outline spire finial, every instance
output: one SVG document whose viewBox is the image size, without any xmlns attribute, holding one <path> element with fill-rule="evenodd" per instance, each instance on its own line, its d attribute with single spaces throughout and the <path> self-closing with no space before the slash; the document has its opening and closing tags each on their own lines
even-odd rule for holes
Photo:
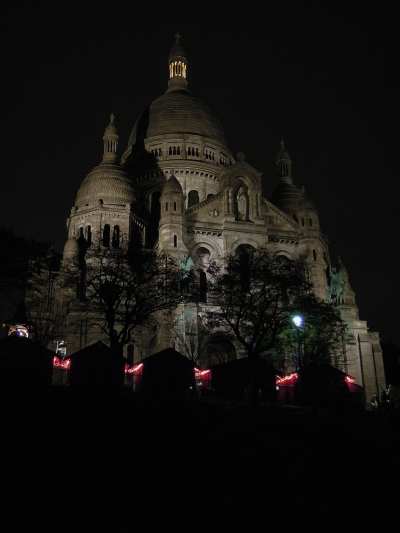
<svg viewBox="0 0 400 533">
<path fill-rule="evenodd" d="M 282 135 L 280 142 L 280 149 L 276 161 L 276 165 L 278 169 L 281 180 L 287 183 L 293 183 L 292 178 L 292 161 L 288 152 L 286 148 L 285 141 Z"/>
<path fill-rule="evenodd" d="M 115 116 L 113 112 L 110 115 L 110 120 L 108 125 L 105 129 L 103 137 L 104 144 L 103 161 L 112 162 L 116 161 L 117 156 L 117 152 L 118 142 L 119 136 L 115 124 Z"/>
</svg>

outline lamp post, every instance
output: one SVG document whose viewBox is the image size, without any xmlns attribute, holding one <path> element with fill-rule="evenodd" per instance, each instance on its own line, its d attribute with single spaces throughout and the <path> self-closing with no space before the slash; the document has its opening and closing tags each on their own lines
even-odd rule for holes
<svg viewBox="0 0 400 533">
<path fill-rule="evenodd" d="M 302 362 L 301 345 L 301 328 L 302 330 L 304 324 L 304 320 L 303 316 L 297 314 L 292 317 L 292 321 L 296 329 L 297 339 L 297 352 L 296 371 L 297 371 L 301 370 L 303 361 Z"/>
</svg>

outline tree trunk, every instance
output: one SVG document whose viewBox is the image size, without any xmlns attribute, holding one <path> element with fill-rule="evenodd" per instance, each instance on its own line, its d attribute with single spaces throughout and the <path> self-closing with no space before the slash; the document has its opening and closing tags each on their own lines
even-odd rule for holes
<svg viewBox="0 0 400 533">
<path fill-rule="evenodd" d="M 116 340 L 114 335 L 110 340 L 110 347 L 112 352 L 111 373 L 111 387 L 121 388 L 124 382 L 124 364 L 123 349 L 123 345 Z"/>
<path fill-rule="evenodd" d="M 253 354 L 249 356 L 249 404 L 253 407 L 258 407 L 259 403 L 259 394 L 258 377 L 257 373 L 258 367 L 257 363 L 259 358 Z"/>
</svg>

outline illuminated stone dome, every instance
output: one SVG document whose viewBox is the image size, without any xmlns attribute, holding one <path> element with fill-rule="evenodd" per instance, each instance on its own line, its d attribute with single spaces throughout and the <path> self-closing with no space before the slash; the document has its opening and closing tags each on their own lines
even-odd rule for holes
<svg viewBox="0 0 400 533">
<path fill-rule="evenodd" d="M 129 204 L 133 202 L 135 198 L 133 188 L 127 175 L 118 164 L 102 162 L 91 171 L 83 181 L 78 191 L 75 201 L 75 205 L 79 207 L 95 203 L 101 199 L 106 204 Z"/>
<path fill-rule="evenodd" d="M 128 144 L 128 149 L 134 145 L 139 141 L 152 137 L 161 136 L 169 134 L 181 135 L 182 134 L 191 134 L 203 136 L 216 141 L 221 145 L 226 146 L 226 142 L 224 133 L 221 124 L 203 101 L 195 97 L 185 90 L 175 90 L 167 92 L 155 100 L 141 116 L 134 126 Z"/>
<path fill-rule="evenodd" d="M 155 140 L 160 141 L 160 137 L 177 139 L 190 135 L 203 137 L 207 141 L 218 145 L 227 149 L 227 144 L 221 123 L 208 106 L 200 99 L 192 95 L 188 88 L 189 64 L 187 57 L 181 43 L 179 34 L 177 33 L 175 42 L 170 52 L 168 62 L 169 70 L 168 90 L 162 95 L 154 100 L 142 114 L 135 123 L 130 136 L 126 150 L 122 159 L 123 163 L 132 152 L 133 147 Z"/>
<path fill-rule="evenodd" d="M 75 201 L 75 206 L 79 207 L 96 204 L 101 200 L 106 204 L 129 204 L 133 202 L 135 197 L 132 185 L 127 175 L 118 162 L 117 158 L 118 136 L 114 122 L 115 116 L 112 114 L 110 118 L 110 122 L 106 129 L 103 137 L 104 145 L 103 160 L 85 177 L 78 191 Z"/>
</svg>

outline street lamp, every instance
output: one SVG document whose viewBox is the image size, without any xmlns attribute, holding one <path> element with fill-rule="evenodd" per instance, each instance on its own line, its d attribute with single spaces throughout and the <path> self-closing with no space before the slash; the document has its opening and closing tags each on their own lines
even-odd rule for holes
<svg viewBox="0 0 400 533">
<path fill-rule="evenodd" d="M 301 330 L 304 324 L 304 319 L 302 315 L 297 314 L 292 317 L 292 321 L 296 328 L 297 338 L 297 358 L 296 371 L 300 370 L 302 366 L 301 349 Z"/>
<path fill-rule="evenodd" d="M 292 321 L 297 328 L 301 328 L 303 324 L 303 317 L 300 315 L 295 315 L 292 317 Z"/>
</svg>

